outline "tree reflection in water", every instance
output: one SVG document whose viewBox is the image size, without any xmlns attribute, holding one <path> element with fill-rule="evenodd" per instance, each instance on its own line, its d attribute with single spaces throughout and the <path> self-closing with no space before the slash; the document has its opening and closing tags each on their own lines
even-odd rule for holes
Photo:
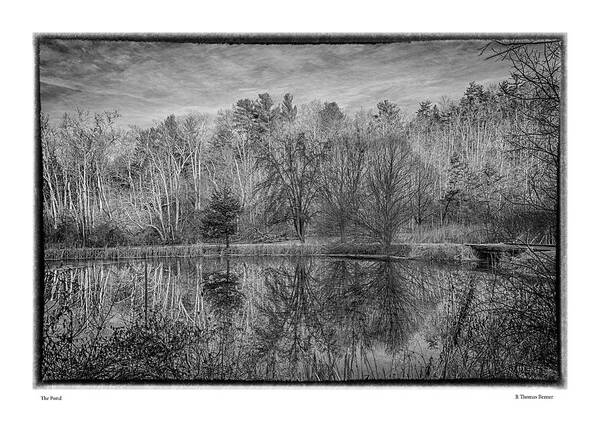
<svg viewBox="0 0 600 422">
<path fill-rule="evenodd" d="M 293 259 L 152 262 L 146 268 L 140 262 L 109 266 L 93 263 L 77 268 L 48 268 L 44 288 L 45 301 L 42 369 L 45 380 L 246 380 L 331 381 L 377 379 L 557 379 L 559 355 L 556 322 L 556 279 L 547 268 L 552 262 L 537 262 L 526 267 L 507 267 L 494 272 L 478 272 L 459 267 L 442 267 L 411 262 L 369 261 L 297 258 Z"/>
<path fill-rule="evenodd" d="M 303 259 L 295 263 L 293 270 L 284 268 L 268 269 L 266 276 L 266 294 L 259 309 L 264 319 L 257 331 L 257 358 L 265 357 L 267 362 L 267 372 L 274 377 L 281 376 L 285 379 L 303 379 L 336 380 L 356 378 L 386 378 L 392 375 L 392 363 L 409 339 L 423 323 L 425 316 L 439 299 L 427 287 L 427 281 L 414 272 L 410 266 L 386 261 L 365 264 L 351 261 L 327 261 L 318 269 L 308 265 Z"/>
</svg>

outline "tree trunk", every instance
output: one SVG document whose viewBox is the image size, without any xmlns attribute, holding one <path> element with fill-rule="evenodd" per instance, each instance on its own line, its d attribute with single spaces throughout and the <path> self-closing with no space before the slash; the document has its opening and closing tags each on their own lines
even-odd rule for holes
<svg viewBox="0 0 600 422">
<path fill-rule="evenodd" d="M 340 236 L 340 241 L 341 243 L 345 243 L 346 242 L 345 223 L 342 219 L 339 224 Z"/>
<path fill-rule="evenodd" d="M 305 226 L 304 221 L 302 217 L 300 217 L 298 223 L 298 233 L 301 243 L 305 243 Z"/>
</svg>

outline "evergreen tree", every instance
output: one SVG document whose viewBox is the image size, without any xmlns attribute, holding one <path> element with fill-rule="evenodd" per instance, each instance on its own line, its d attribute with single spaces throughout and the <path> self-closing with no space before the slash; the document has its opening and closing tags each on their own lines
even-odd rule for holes
<svg viewBox="0 0 600 422">
<path fill-rule="evenodd" d="M 336 102 L 325 102 L 324 107 L 319 113 L 319 118 L 321 126 L 324 130 L 330 129 L 338 123 L 342 122 L 344 118 L 344 115 L 340 109 Z"/>
<path fill-rule="evenodd" d="M 419 110 L 417 112 L 417 118 L 422 119 L 428 119 L 431 117 L 432 113 L 431 101 L 427 100 L 422 102 L 421 102 L 419 106 Z"/>
<path fill-rule="evenodd" d="M 237 197 L 235 197 L 230 188 L 227 186 L 220 190 L 215 190 L 212 195 L 211 200 L 208 206 L 205 210 L 201 222 L 203 235 L 208 238 L 221 238 L 225 237 L 226 241 L 226 247 L 229 247 L 229 237 L 234 234 L 236 230 L 236 219 L 241 211 L 241 206 Z"/>
<path fill-rule="evenodd" d="M 393 103 L 386 99 L 386 100 L 382 101 L 377 104 L 377 108 L 379 113 L 374 117 L 377 119 L 382 119 L 388 121 L 392 121 L 396 120 L 399 116 L 400 110 L 397 104 Z"/>
<path fill-rule="evenodd" d="M 463 205 L 467 198 L 467 191 L 468 167 L 460 155 L 455 152 L 450 159 L 450 167 L 448 170 L 448 180 L 444 195 L 441 201 L 443 206 L 442 217 L 442 222 L 445 222 L 448 215 L 449 215 L 453 208 L 456 210 L 457 217 L 460 217 Z"/>
<path fill-rule="evenodd" d="M 297 115 L 297 109 L 296 105 L 293 105 L 293 96 L 289 92 L 284 95 L 282 106 L 281 104 L 281 113 L 282 117 L 286 119 L 289 122 L 293 122 Z"/>
</svg>

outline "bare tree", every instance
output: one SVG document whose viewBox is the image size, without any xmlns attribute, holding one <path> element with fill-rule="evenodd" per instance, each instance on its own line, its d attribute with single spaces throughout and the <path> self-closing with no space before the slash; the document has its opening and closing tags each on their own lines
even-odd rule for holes
<svg viewBox="0 0 600 422">
<path fill-rule="evenodd" d="M 562 41 L 550 39 L 549 40 L 521 41 L 495 41 L 489 44 L 484 51 L 489 52 L 488 58 L 508 61 L 512 64 L 511 79 L 500 85 L 502 92 L 516 104 L 518 115 L 515 127 L 508 139 L 511 155 L 524 155 L 531 158 L 532 162 L 528 169 L 524 202 L 532 209 L 547 214 L 549 222 L 554 227 L 558 208 L 558 179 L 560 168 L 561 120 Z"/>
<path fill-rule="evenodd" d="M 66 195 L 66 179 L 64 169 L 60 162 L 59 155 L 60 154 L 56 131 L 50 124 L 48 115 L 42 114 L 40 121 L 40 132 L 42 153 L 43 201 L 45 221 L 54 229 L 57 229 L 60 220 L 65 214 L 67 198 Z"/>
<path fill-rule="evenodd" d="M 262 200 L 259 195 L 253 195 L 259 179 L 259 172 L 257 171 L 254 151 L 253 126 L 250 119 L 244 121 L 240 115 L 242 111 L 233 112 L 229 110 L 220 113 L 216 121 L 215 152 L 214 160 L 218 160 L 223 171 L 239 195 L 244 212 L 241 218 L 246 225 L 256 225 L 259 216 Z"/>
<path fill-rule="evenodd" d="M 389 247 L 402 226 L 410 220 L 412 213 L 411 203 L 415 192 L 412 188 L 412 166 L 413 160 L 405 138 L 398 135 L 391 135 L 377 140 L 368 157 L 368 168 L 365 178 L 365 191 L 357 214 L 358 218 L 358 223 L 364 227 L 386 247 Z"/>
<path fill-rule="evenodd" d="M 351 223 L 357 208 L 359 191 L 365 167 L 366 144 L 363 136 L 358 129 L 352 132 L 342 134 L 339 138 L 335 139 L 332 148 L 325 170 L 322 174 L 322 183 L 320 187 L 321 195 L 323 201 L 325 214 L 337 223 L 341 242 L 345 242 L 347 226 Z"/>
<path fill-rule="evenodd" d="M 313 206 L 317 197 L 322 164 L 329 149 L 329 143 L 319 135 L 314 126 L 310 128 L 309 123 L 315 119 L 308 118 L 309 124 L 295 120 L 281 120 L 268 134 L 265 141 L 256 145 L 256 155 L 257 165 L 263 172 L 263 179 L 257 186 L 257 190 L 262 192 L 265 196 L 268 212 L 280 220 L 291 220 L 296 234 L 301 242 L 305 241 L 307 225 L 310 221 L 314 210 Z"/>
<path fill-rule="evenodd" d="M 179 123 L 174 116 L 169 116 L 166 120 L 154 128 L 142 131 L 138 134 L 138 149 L 141 155 L 140 172 L 137 179 L 134 183 L 134 188 L 141 200 L 136 201 L 139 206 L 134 209 L 135 215 L 132 215 L 132 221 L 141 229 L 150 228 L 155 230 L 163 242 L 175 242 L 178 238 L 182 214 L 182 204 L 185 199 L 185 175 L 184 171 L 193 161 L 194 155 L 198 153 L 197 148 L 190 148 L 183 137 Z"/>
<path fill-rule="evenodd" d="M 278 135 L 260 150 L 257 163 L 265 172 L 265 177 L 262 182 L 258 184 L 257 188 L 264 192 L 271 213 L 292 221 L 293 227 L 301 243 L 305 241 L 306 227 L 312 217 L 312 206 L 317 195 L 317 186 L 320 163 L 325 153 L 322 145 L 310 146 L 311 141 L 304 132 L 296 132 L 292 131 Z"/>
<path fill-rule="evenodd" d="M 204 190 L 203 177 L 204 167 L 209 146 L 209 141 L 212 134 L 210 126 L 209 117 L 206 115 L 188 115 L 183 120 L 181 124 L 181 132 L 185 143 L 186 153 L 189 154 L 189 175 L 191 179 L 191 186 L 193 194 L 190 196 L 195 210 L 200 210 L 202 207 L 202 202 Z"/>
<path fill-rule="evenodd" d="M 490 43 L 487 47 L 492 54 L 487 59 L 509 60 L 512 65 L 512 79 L 500 85 L 502 92 L 517 102 L 521 119 L 518 122 L 517 130 L 511 133 L 510 142 L 515 151 L 524 151 L 528 154 L 532 154 L 548 167 L 548 171 L 557 172 L 560 164 L 561 112 L 562 46 L 560 40 L 550 40 L 546 41 L 521 41 L 509 42 L 497 41 Z"/>
<path fill-rule="evenodd" d="M 121 134 L 115 127 L 115 121 L 119 116 L 117 112 L 105 112 L 92 115 L 79 109 L 74 114 L 65 114 L 58 128 L 52 130 L 46 117 L 42 119 L 41 134 L 42 138 L 43 172 L 48 202 L 47 209 L 55 227 L 60 214 L 65 218 L 70 218 L 75 224 L 80 238 L 84 245 L 96 223 L 99 216 L 104 216 L 110 220 L 112 215 L 108 191 L 108 168 L 110 164 L 110 149 Z"/>
<path fill-rule="evenodd" d="M 419 157 L 414 157 L 411 166 L 413 172 L 412 177 L 412 205 L 414 222 L 420 227 L 427 218 L 431 216 L 433 207 L 433 190 L 434 186 L 435 170 L 432 165 L 419 159 Z"/>
</svg>

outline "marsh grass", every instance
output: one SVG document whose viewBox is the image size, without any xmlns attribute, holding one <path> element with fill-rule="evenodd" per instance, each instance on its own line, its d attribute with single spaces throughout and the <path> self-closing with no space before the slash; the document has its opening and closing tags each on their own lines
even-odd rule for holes
<svg viewBox="0 0 600 422">
<path fill-rule="evenodd" d="M 461 244 L 438 244 L 432 243 L 430 244 L 418 244 L 409 246 L 410 250 L 408 254 L 408 258 L 439 262 L 456 262 L 475 261 L 477 258 L 472 248 Z"/>
<path fill-rule="evenodd" d="M 305 256 L 314 255 L 318 256 L 327 255 L 351 257 L 395 257 L 444 262 L 475 260 L 475 257 L 469 247 L 457 244 L 402 244 L 398 243 L 385 247 L 377 243 L 321 243 L 315 241 L 306 243 L 294 242 L 288 242 L 272 244 L 232 244 L 228 249 L 223 245 L 186 245 L 172 246 L 93 248 L 45 249 L 45 261 L 98 260 L 114 261 L 132 259 L 188 258 L 199 257 L 254 256 Z"/>
<path fill-rule="evenodd" d="M 63 249 L 47 248 L 44 252 L 47 261 L 85 260 L 92 260 L 97 259 L 104 260 L 169 258 L 230 256 L 265 256 L 269 255 L 278 256 L 319 254 L 322 250 L 322 246 L 318 244 L 305 244 L 288 242 L 280 244 L 233 244 L 228 248 L 223 245 L 213 244 L 158 246 L 123 247 L 101 248 L 71 248 Z"/>
<path fill-rule="evenodd" d="M 474 225 L 449 224 L 441 227 L 426 227 L 428 226 L 416 227 L 413 231 L 402 233 L 397 236 L 397 242 L 412 244 L 425 243 L 425 244 L 436 243 L 444 244 L 445 243 L 484 243 L 493 242 L 497 240 L 494 236 L 491 236 L 484 226 Z"/>
</svg>

